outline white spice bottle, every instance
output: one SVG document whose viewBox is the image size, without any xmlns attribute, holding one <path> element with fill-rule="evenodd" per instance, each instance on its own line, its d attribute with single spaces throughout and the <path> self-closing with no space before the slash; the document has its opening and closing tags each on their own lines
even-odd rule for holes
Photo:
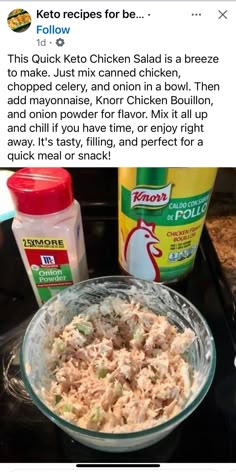
<svg viewBox="0 0 236 472">
<path fill-rule="evenodd" d="M 8 180 L 7 184 L 12 196 L 17 211 L 13 221 L 12 228 L 21 256 L 39 306 L 44 303 L 57 293 L 71 285 L 88 278 L 87 264 L 80 206 L 78 202 L 74 199 L 71 175 L 63 168 L 24 168 L 14 173 Z"/>
</svg>

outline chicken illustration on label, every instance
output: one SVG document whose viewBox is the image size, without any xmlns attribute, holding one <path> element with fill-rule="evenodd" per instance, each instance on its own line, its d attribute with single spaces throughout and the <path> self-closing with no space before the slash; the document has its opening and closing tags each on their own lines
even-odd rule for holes
<svg viewBox="0 0 236 472">
<path fill-rule="evenodd" d="M 124 262 L 128 273 L 139 278 L 156 282 L 160 281 L 160 271 L 155 258 L 162 256 L 162 251 L 155 246 L 161 241 L 155 236 L 155 229 L 156 225 L 153 223 L 147 223 L 142 219 L 138 219 L 137 224 L 129 233 L 124 244 Z"/>
<path fill-rule="evenodd" d="M 119 264 L 124 273 L 136 276 L 145 280 L 163 282 L 175 282 L 190 273 L 193 267 L 196 254 L 217 170 L 213 168 L 143 168 L 119 168 Z"/>
</svg>

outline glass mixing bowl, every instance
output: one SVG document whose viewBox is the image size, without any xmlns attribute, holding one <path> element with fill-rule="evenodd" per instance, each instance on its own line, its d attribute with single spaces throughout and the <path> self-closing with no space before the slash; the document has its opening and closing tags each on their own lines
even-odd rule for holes
<svg viewBox="0 0 236 472">
<path fill-rule="evenodd" d="M 126 276 L 111 276 L 92 279 L 82 282 L 60 292 L 39 309 L 31 321 L 24 336 L 21 351 L 21 371 L 26 388 L 35 404 L 50 420 L 76 440 L 83 444 L 93 448 L 109 452 L 127 452 L 144 448 L 156 443 L 165 437 L 196 409 L 206 395 L 214 376 L 216 358 L 214 341 L 210 330 L 206 322 L 197 309 L 186 299 L 172 289 L 157 283 L 148 282 Z M 181 412 L 163 424 L 148 429 L 130 433 L 104 433 L 83 429 L 66 421 L 57 415 L 46 406 L 43 399 L 42 387 L 48 389 L 51 381 L 51 373 L 47 366 L 49 362 L 49 352 L 44 347 L 48 340 L 52 338 L 53 334 L 71 321 L 74 316 L 83 311 L 84 308 L 90 304 L 98 303 L 108 295 L 119 296 L 124 299 L 131 297 L 136 302 L 140 302 L 158 314 L 162 314 L 181 331 L 186 328 L 191 328 L 197 337 L 187 352 L 188 360 L 198 373 L 196 388 Z"/>
</svg>

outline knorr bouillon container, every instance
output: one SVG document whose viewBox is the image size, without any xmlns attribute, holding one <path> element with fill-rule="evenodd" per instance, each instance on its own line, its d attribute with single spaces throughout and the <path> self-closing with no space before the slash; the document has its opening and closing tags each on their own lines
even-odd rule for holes
<svg viewBox="0 0 236 472">
<path fill-rule="evenodd" d="M 184 276 L 192 269 L 214 183 L 217 172 L 217 168 L 119 168 L 119 263 L 123 271 L 134 276 L 147 280 L 166 282 L 176 281 Z"/>
</svg>

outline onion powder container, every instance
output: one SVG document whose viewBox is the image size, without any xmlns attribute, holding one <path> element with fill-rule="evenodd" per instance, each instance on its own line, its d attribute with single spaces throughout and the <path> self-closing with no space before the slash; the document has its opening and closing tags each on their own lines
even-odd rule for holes
<svg viewBox="0 0 236 472">
<path fill-rule="evenodd" d="M 42 305 L 54 295 L 71 285 L 88 278 L 88 274 L 81 214 L 79 202 L 74 200 L 71 175 L 63 168 L 24 168 L 14 173 L 8 180 L 7 184 L 12 196 L 16 209 L 16 214 L 12 225 L 12 229 L 24 264 L 38 304 Z"/>
</svg>

